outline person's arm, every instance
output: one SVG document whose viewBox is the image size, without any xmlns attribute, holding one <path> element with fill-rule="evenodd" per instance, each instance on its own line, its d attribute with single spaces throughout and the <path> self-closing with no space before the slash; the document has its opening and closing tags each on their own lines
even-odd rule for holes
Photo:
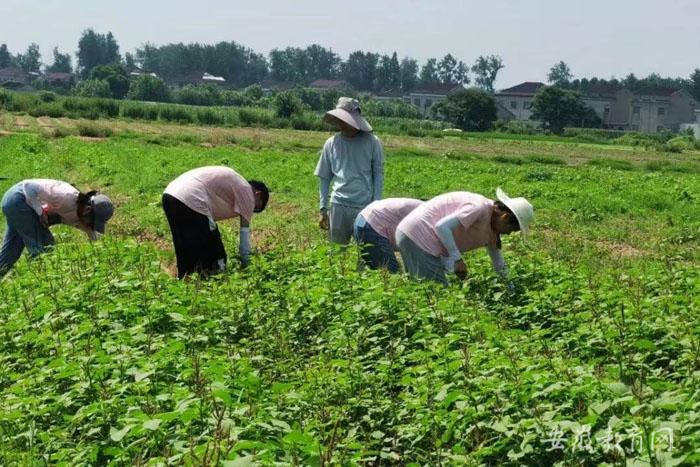
<svg viewBox="0 0 700 467">
<path fill-rule="evenodd" d="M 38 197 L 40 192 L 40 187 L 37 183 L 31 182 L 25 182 L 23 188 L 26 202 L 35 212 L 40 217 L 44 214 L 41 202 Z"/>
<path fill-rule="evenodd" d="M 436 225 L 436 231 L 440 239 L 448 253 L 448 256 L 443 261 L 446 270 L 453 273 L 455 261 L 456 262 L 461 260 L 461 255 L 454 239 L 454 229 L 461 225 L 459 218 L 454 214 L 443 217 Z"/>
<path fill-rule="evenodd" d="M 325 212 L 328 208 L 329 198 L 329 194 L 331 179 L 325 178 L 319 178 L 319 185 L 320 207 L 320 212 Z"/>
<path fill-rule="evenodd" d="M 507 265 L 504 259 L 500 249 L 494 246 L 490 246 L 486 248 L 491 259 L 494 270 L 504 279 L 507 279 L 508 275 L 508 270 Z"/>
<path fill-rule="evenodd" d="M 249 260 L 251 248 L 250 237 L 250 223 L 242 217 L 240 218 L 239 247 L 239 255 L 241 262 L 243 266 L 247 266 L 249 264 Z"/>
<path fill-rule="evenodd" d="M 375 139 L 374 150 L 372 161 L 373 185 L 373 193 L 372 200 L 374 201 L 382 199 L 384 176 L 384 154 L 381 142 L 377 139 Z"/>
</svg>

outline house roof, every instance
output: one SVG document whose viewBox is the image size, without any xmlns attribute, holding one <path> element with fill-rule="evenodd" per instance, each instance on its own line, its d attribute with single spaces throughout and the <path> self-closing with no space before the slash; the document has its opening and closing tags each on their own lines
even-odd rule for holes
<svg viewBox="0 0 700 467">
<path fill-rule="evenodd" d="M 393 89 L 387 89 L 389 90 L 384 90 L 380 92 L 374 93 L 375 97 L 394 98 L 401 98 L 405 95 L 404 94 L 400 89 L 395 90 Z"/>
<path fill-rule="evenodd" d="M 419 85 L 411 91 L 411 94 L 428 94 L 443 95 L 447 95 L 458 90 L 464 89 L 462 85 L 457 83 L 431 83 Z"/>
<path fill-rule="evenodd" d="M 291 81 L 275 81 L 270 79 L 266 79 L 259 83 L 263 89 L 274 90 L 280 91 L 291 90 L 297 87 L 297 84 Z"/>
<path fill-rule="evenodd" d="M 341 80 L 318 79 L 310 83 L 309 86 L 310 88 L 325 89 L 337 89 L 349 87 L 347 81 Z"/>
<path fill-rule="evenodd" d="M 74 78 L 74 74 L 70 73 L 62 72 L 48 72 L 47 74 L 46 72 L 46 76 L 49 80 L 56 81 L 67 81 Z"/>
<path fill-rule="evenodd" d="M 585 92 L 581 93 L 585 96 L 583 97 L 602 98 L 613 98 L 623 87 L 619 85 L 611 84 L 596 84 L 588 87 Z"/>
<path fill-rule="evenodd" d="M 535 95 L 546 84 L 539 82 L 524 82 L 515 86 L 501 90 L 498 94 L 526 95 Z"/>
<path fill-rule="evenodd" d="M 14 67 L 9 67 L 5 68 L 0 68 L 0 79 L 7 80 L 11 79 L 26 80 L 29 75 L 28 73 L 18 68 Z"/>
</svg>

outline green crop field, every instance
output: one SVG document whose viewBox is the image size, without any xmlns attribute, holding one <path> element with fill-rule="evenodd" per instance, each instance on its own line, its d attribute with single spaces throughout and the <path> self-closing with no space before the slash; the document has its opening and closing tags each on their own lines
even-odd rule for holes
<svg viewBox="0 0 700 467">
<path fill-rule="evenodd" d="M 313 171 L 321 145 L 330 133 L 246 128 L 216 128 L 101 120 L 89 122 L 3 115 L 0 123 L 0 191 L 23 178 L 63 178 L 83 189 L 101 189 L 115 201 L 117 211 L 104 240 L 91 244 L 71 229 L 57 227 L 57 251 L 30 262 L 24 259 L 0 284 L 0 465 L 420 465 L 699 465 L 700 453 L 700 152 L 665 153 L 633 147 L 577 143 L 558 139 L 467 135 L 419 138 L 378 134 L 386 147 L 386 196 L 430 197 L 448 191 L 463 190 L 492 195 L 498 185 L 513 196 L 526 196 L 537 209 L 530 242 L 525 246 L 514 236 L 504 240 L 504 253 L 515 288 L 507 290 L 492 271 L 485 251 L 467 254 L 468 279 L 445 288 L 411 282 L 404 277 L 356 270 L 357 251 L 329 250 L 317 225 L 317 186 Z M 229 165 L 246 177 L 264 180 L 273 191 L 268 209 L 252 219 L 252 236 L 257 255 L 245 271 L 233 259 L 226 274 L 211 281 L 175 281 L 168 225 L 160 207 L 160 194 L 169 181 L 189 168 L 213 164 Z M 229 254 L 236 253 L 236 225 L 229 223 L 222 230 Z"/>
</svg>

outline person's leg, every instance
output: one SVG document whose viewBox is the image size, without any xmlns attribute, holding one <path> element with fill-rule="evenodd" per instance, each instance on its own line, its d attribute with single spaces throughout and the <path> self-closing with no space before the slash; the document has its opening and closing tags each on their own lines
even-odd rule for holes
<svg viewBox="0 0 700 467">
<path fill-rule="evenodd" d="M 4 235 L 2 246 L 0 246 L 0 279 L 9 272 L 9 271 L 20 258 L 24 248 L 24 244 L 21 238 L 14 228 L 8 223 Z"/>
<path fill-rule="evenodd" d="M 41 225 L 40 218 L 32 208 L 26 203 L 24 195 L 19 187 L 15 186 L 3 197 L 2 204 L 2 209 L 7 221 L 8 225 L 12 226 L 15 235 L 19 236 L 24 246 L 29 252 L 31 257 L 35 257 L 45 252 L 53 246 L 55 242 L 54 238 L 47 226 Z"/>
<path fill-rule="evenodd" d="M 209 230 L 205 238 L 203 238 L 202 249 L 198 266 L 201 272 L 208 274 L 216 274 L 224 271 L 226 267 L 227 259 L 225 248 L 223 244 L 220 232 L 217 227 L 213 230 Z"/>
<path fill-rule="evenodd" d="M 406 270 L 411 277 L 417 279 L 424 279 L 439 282 L 447 286 L 447 281 L 441 261 L 439 257 L 433 256 L 425 252 L 419 247 L 409 238 L 401 232 L 397 231 L 397 242 Z"/>
<path fill-rule="evenodd" d="M 163 194 L 163 207 L 171 229 L 178 267 L 178 278 L 181 279 L 190 274 L 202 271 L 207 242 L 210 235 L 209 223 L 207 217 L 192 210 L 183 203 L 170 195 Z"/>
<path fill-rule="evenodd" d="M 343 245 L 348 245 L 353 235 L 354 225 L 357 216 L 362 209 L 335 204 L 331 203 L 329 215 L 330 224 L 329 233 L 329 238 L 332 243 Z"/>
<path fill-rule="evenodd" d="M 382 236 L 368 223 L 364 222 L 358 229 L 360 238 L 362 239 L 362 256 L 365 262 L 370 268 L 375 269 L 385 268 L 392 273 L 397 273 L 399 269 L 399 265 L 388 239 Z"/>
</svg>

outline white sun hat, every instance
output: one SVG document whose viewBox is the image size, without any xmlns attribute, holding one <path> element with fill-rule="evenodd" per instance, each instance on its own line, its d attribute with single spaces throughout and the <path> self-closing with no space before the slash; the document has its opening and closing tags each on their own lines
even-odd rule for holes
<svg viewBox="0 0 700 467">
<path fill-rule="evenodd" d="M 526 241 L 530 223 L 534 218 L 534 208 L 524 197 L 511 198 L 499 188 L 497 188 L 496 193 L 497 199 L 509 208 L 515 216 L 519 224 L 522 238 Z"/>
<path fill-rule="evenodd" d="M 345 97 L 340 97 L 337 103 L 336 108 L 326 113 L 324 118 L 328 123 L 330 119 L 329 117 L 334 117 L 346 123 L 359 131 L 372 132 L 372 126 L 361 116 L 360 102 L 356 99 Z"/>
</svg>

